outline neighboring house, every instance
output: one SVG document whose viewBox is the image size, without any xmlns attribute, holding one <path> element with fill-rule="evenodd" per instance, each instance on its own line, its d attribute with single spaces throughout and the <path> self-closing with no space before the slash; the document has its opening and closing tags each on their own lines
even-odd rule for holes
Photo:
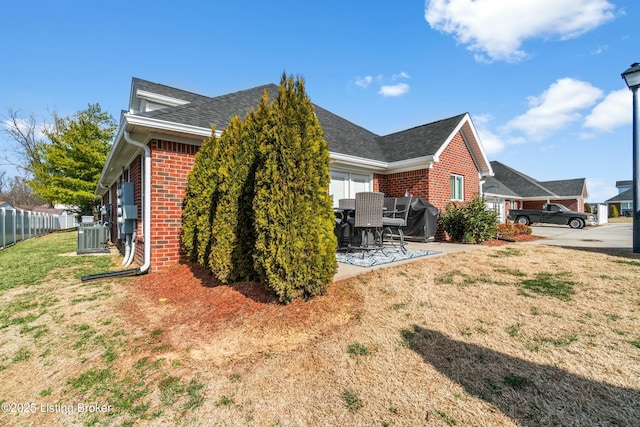
<svg viewBox="0 0 640 427">
<path fill-rule="evenodd" d="M 545 203 L 561 203 L 571 210 L 584 212 L 584 201 L 588 196 L 585 178 L 551 181 L 539 181 L 501 163 L 496 161 L 490 162 L 494 175 L 485 179 L 483 187 L 483 192 L 488 207 L 498 212 L 502 221 L 504 221 L 510 209 L 541 209 Z"/>
<path fill-rule="evenodd" d="M 110 213 L 112 240 L 122 248 L 131 239 L 136 260 L 142 263 L 141 270 L 157 271 L 182 260 L 180 245 L 181 215 L 187 176 L 193 166 L 195 155 L 204 140 L 210 137 L 212 124 L 219 135 L 234 115 L 243 116 L 259 103 L 265 90 L 273 101 L 277 97 L 278 86 L 271 84 L 216 97 L 208 97 L 135 78 L 132 82 L 128 111 L 122 114 L 119 128 L 96 190 Z M 468 201 L 480 192 L 481 181 L 493 173 L 468 113 L 385 136 L 377 135 L 318 106 L 313 106 L 329 147 L 331 179 L 330 190 L 336 205 L 339 198 L 353 198 L 358 191 L 380 191 L 392 197 L 402 197 L 407 192 L 416 197 L 423 197 L 441 210 L 452 200 Z M 123 237 L 118 234 L 116 207 L 119 188 L 123 182 L 129 182 L 126 192 L 133 191 L 132 206 L 121 211 L 136 218 L 133 233 Z"/>
<path fill-rule="evenodd" d="M 617 181 L 616 184 L 619 194 L 605 201 L 609 207 L 609 210 L 612 205 L 616 205 L 619 215 L 624 216 L 631 216 L 633 211 L 633 181 L 630 180 L 626 181 Z"/>
</svg>

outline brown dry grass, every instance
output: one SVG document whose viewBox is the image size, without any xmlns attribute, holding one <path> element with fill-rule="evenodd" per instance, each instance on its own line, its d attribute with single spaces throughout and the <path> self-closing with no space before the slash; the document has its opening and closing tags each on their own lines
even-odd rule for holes
<svg viewBox="0 0 640 427">
<path fill-rule="evenodd" d="M 162 275 L 149 275 L 141 279 L 93 284 L 105 295 L 93 301 L 70 302 L 93 294 L 96 288 L 52 279 L 39 288 L 58 299 L 37 322 L 51 323 L 50 332 L 39 339 L 13 325 L 0 331 L 0 364 L 4 365 L 0 395 L 4 401 L 69 402 L 92 400 L 104 403 L 110 391 L 72 389 L 67 381 L 90 369 L 110 367 L 116 387 L 126 375 L 140 375 L 147 393 L 135 402 L 149 404 L 135 416 L 133 411 L 93 418 L 86 415 L 39 414 L 15 416 L 0 414 L 2 425 L 86 423 L 152 425 L 425 425 L 442 426 L 636 425 L 640 411 L 640 260 L 619 256 L 518 243 L 429 259 L 373 272 L 333 284 L 326 296 L 281 307 L 251 284 L 224 286 L 213 283 L 197 272 L 180 267 Z M 199 382 L 202 400 L 188 410 L 167 403 L 159 383 L 171 376 Z M 104 362 L 105 347 L 96 340 L 77 348 L 82 335 L 77 325 L 87 325 L 111 345 L 118 357 L 114 362 Z M 546 277 L 552 285 L 566 285 L 571 292 L 544 295 L 523 284 Z M 19 348 L 26 348 L 32 356 L 26 360 L 12 361 Z M 0 296 L 5 301 L 27 290 L 13 289 Z M 155 363 L 152 368 L 139 370 L 141 360 Z"/>
</svg>

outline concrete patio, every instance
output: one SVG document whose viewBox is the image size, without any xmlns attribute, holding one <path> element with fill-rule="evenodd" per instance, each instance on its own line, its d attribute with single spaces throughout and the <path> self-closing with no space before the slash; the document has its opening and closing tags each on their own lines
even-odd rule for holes
<svg viewBox="0 0 640 427">
<path fill-rule="evenodd" d="M 408 249 L 420 250 L 418 249 L 440 252 L 436 254 L 385 264 L 368 267 L 363 267 L 342 263 L 338 263 L 338 270 L 333 280 L 336 281 L 363 274 L 364 273 L 378 269 L 392 267 L 403 264 L 441 256 L 451 253 L 474 250 L 482 248 L 482 245 L 447 243 L 428 241 L 430 242 L 407 242 Z"/>
</svg>

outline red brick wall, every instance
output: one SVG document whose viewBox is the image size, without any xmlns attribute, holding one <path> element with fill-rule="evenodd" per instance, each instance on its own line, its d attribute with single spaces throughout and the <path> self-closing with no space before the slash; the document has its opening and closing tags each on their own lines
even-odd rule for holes
<svg viewBox="0 0 640 427">
<path fill-rule="evenodd" d="M 374 174 L 373 179 L 373 191 L 376 192 L 381 192 L 387 194 L 389 193 L 388 187 L 387 185 L 388 181 L 386 175 L 378 174 Z"/>
<path fill-rule="evenodd" d="M 151 218 L 152 222 L 151 233 L 151 271 L 158 271 L 175 264 L 184 257 L 180 247 L 181 219 L 181 213 L 188 175 L 195 162 L 195 155 L 199 147 L 175 142 L 151 140 L 152 168 L 152 178 L 151 201 L 152 207 Z"/>
<path fill-rule="evenodd" d="M 469 201 L 479 193 L 479 175 L 478 170 L 460 133 L 458 133 L 444 150 L 439 159 L 429 171 L 428 178 L 428 196 L 427 200 L 442 211 L 451 200 L 450 179 L 452 174 L 464 176 L 464 200 Z"/>
<path fill-rule="evenodd" d="M 389 197 L 403 197 L 407 191 L 414 197 L 420 197 L 429 200 L 428 185 L 429 176 L 428 169 L 419 169 L 421 170 L 410 171 L 390 174 L 385 176 L 386 183 L 385 184 L 386 189 L 385 194 Z"/>
<path fill-rule="evenodd" d="M 464 198 L 467 202 L 479 193 L 479 174 L 474 162 L 460 133 L 458 133 L 442 153 L 438 162 L 430 169 L 424 169 L 390 174 L 386 175 L 374 174 L 374 191 L 380 191 L 391 197 L 403 197 L 407 190 L 412 196 L 424 198 L 442 211 L 451 200 L 450 187 L 450 178 L 452 174 L 464 176 Z"/>
</svg>

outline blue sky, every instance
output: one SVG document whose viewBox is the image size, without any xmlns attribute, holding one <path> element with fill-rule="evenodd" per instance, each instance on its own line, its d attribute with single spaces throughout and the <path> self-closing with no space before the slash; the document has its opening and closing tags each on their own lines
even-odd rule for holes
<svg viewBox="0 0 640 427">
<path fill-rule="evenodd" d="M 26 1 L 5 3 L 0 16 L 0 38 L 3 42 L 0 75 L 0 116 L 4 118 L 11 107 L 46 120 L 53 109 L 65 117 L 96 101 L 116 118 L 127 107 L 132 76 L 212 96 L 279 81 L 282 71 L 303 76 L 311 101 L 380 135 L 384 135 L 469 111 L 490 160 L 498 160 L 542 181 L 586 177 L 592 202 L 602 201 L 617 194 L 614 181 L 631 179 L 632 98 L 619 74 L 634 62 L 640 62 L 640 3 L 636 0 L 388 0 L 314 1 L 287 0 L 167 1 Z M 5 135 L 0 135 L 0 154 L 9 154 L 14 149 Z M 9 166 L 0 166 L 0 170 L 14 173 Z"/>
</svg>

